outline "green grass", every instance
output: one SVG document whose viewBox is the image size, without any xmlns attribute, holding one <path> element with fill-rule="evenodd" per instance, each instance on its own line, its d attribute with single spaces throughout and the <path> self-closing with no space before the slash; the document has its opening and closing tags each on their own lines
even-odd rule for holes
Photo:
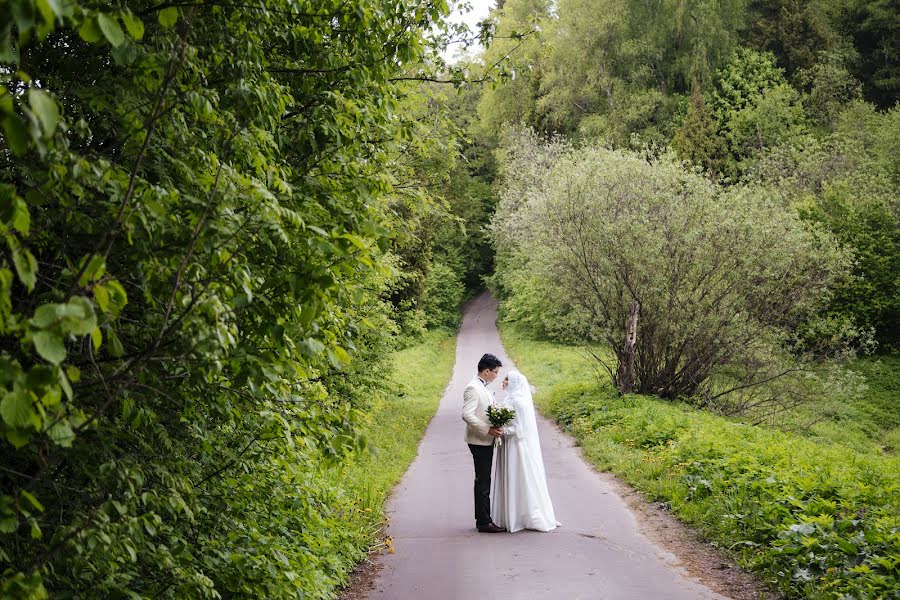
<svg viewBox="0 0 900 600">
<path fill-rule="evenodd" d="M 455 337 L 444 331 L 425 334 L 424 341 L 394 354 L 391 386 L 393 392 L 374 399 L 366 435 L 367 445 L 365 450 L 348 462 L 328 467 L 322 475 L 332 480 L 339 493 L 331 502 L 331 510 L 342 514 L 341 527 L 353 533 L 345 553 L 354 559 L 346 563 L 341 583 L 346 584 L 353 563 L 362 560 L 370 550 L 386 543 L 381 537 L 384 521 L 385 501 L 416 455 L 419 442 L 436 410 L 451 375 L 455 356 Z"/>
<path fill-rule="evenodd" d="M 345 469 L 344 476 L 349 486 L 357 490 L 364 496 L 368 508 L 380 512 L 387 496 L 416 456 L 418 445 L 430 420 L 435 413 L 446 386 L 450 379 L 455 358 L 455 338 L 443 332 L 427 333 L 423 342 L 395 353 L 392 379 L 396 386 L 395 394 L 376 399 L 371 415 L 371 423 L 367 435 L 367 450 Z"/>
<path fill-rule="evenodd" d="M 684 406 L 644 396 L 619 397 L 607 383 L 600 383 L 583 353 L 574 347 L 532 340 L 519 328 L 505 324 L 500 331 L 507 351 L 538 388 L 536 402 L 541 410 L 572 432 L 583 448 L 585 456 L 600 469 L 611 471 L 652 498 L 666 503 L 674 514 L 703 533 L 710 541 L 732 553 L 740 564 L 753 571 L 792 598 L 894 598 L 900 588 L 900 458 L 869 451 L 856 452 L 830 438 L 804 435 L 747 425 Z M 891 407 L 889 397 L 871 394 L 861 415 Z M 881 371 L 872 391 L 889 394 L 892 369 Z M 889 417 L 882 416 L 885 431 L 891 431 Z M 859 368 L 876 368 L 863 362 Z"/>
<path fill-rule="evenodd" d="M 784 415 L 784 424 L 788 429 L 793 425 L 799 425 L 798 432 L 812 439 L 846 446 L 858 452 L 893 454 L 900 452 L 900 355 L 884 355 L 873 357 L 866 357 L 853 361 L 849 366 L 865 383 L 865 389 L 860 396 L 848 401 L 839 397 L 823 403 L 801 406 L 790 414 Z M 802 423 L 809 423 L 815 420 L 819 421 L 807 428 L 802 427 Z"/>
</svg>

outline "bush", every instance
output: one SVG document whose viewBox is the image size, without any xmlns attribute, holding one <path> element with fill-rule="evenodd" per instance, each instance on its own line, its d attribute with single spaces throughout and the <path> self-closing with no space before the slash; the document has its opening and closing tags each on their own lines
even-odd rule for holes
<svg viewBox="0 0 900 600">
<path fill-rule="evenodd" d="M 856 454 L 842 448 L 818 444 L 790 435 L 726 421 L 713 416 L 641 397 L 627 402 L 620 401 L 571 424 L 588 454 L 608 463 L 612 471 L 668 504 L 675 513 L 700 527 L 720 545 L 735 550 L 742 564 L 763 574 L 791 597 L 884 598 L 900 585 L 900 460 Z M 624 449 L 607 451 L 600 440 L 607 440 Z"/>
<path fill-rule="evenodd" d="M 454 329 L 458 326 L 460 319 L 460 309 L 465 293 L 465 289 L 462 279 L 464 274 L 456 271 L 441 262 L 434 262 L 426 278 L 422 304 L 427 327 L 442 327 Z"/>
<path fill-rule="evenodd" d="M 773 383 L 763 397 L 757 396 L 746 404 L 774 404 L 791 395 L 775 389 L 774 382 L 809 380 L 810 363 L 798 363 L 788 352 L 793 327 L 821 307 L 830 289 L 847 268 L 847 257 L 828 234 L 803 222 L 756 187 L 736 187 L 727 191 L 666 157 L 651 162 L 635 154 L 592 147 L 572 149 L 562 144 L 542 144 L 530 133 L 521 133 L 508 140 L 503 196 L 493 227 L 499 253 L 497 274 L 494 279 L 507 299 L 504 311 L 572 339 L 600 343 L 616 352 L 619 366 L 623 363 L 624 328 L 631 302 L 640 303 L 636 349 L 637 391 L 671 399 L 699 395 L 709 405 L 729 411 L 741 407 L 728 399 L 729 389 L 747 390 L 763 380 Z M 611 375 L 617 371 L 616 365 L 606 365 Z"/>
</svg>

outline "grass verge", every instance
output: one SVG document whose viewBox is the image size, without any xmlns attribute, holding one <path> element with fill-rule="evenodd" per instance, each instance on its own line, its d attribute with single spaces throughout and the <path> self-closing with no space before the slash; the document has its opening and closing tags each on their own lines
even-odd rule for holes
<svg viewBox="0 0 900 600">
<path fill-rule="evenodd" d="M 520 329 L 505 323 L 500 330 L 506 350 L 538 388 L 537 407 L 572 433 L 583 447 L 585 457 L 600 469 L 612 472 L 653 499 L 664 502 L 678 518 L 700 530 L 708 540 L 730 552 L 741 565 L 759 574 L 791 598 L 815 598 L 871 600 L 897 598 L 900 587 L 900 458 L 856 451 L 832 442 L 743 424 L 687 407 L 644 396 L 619 397 L 611 387 L 600 382 L 583 353 L 574 347 L 532 340 Z"/>
<path fill-rule="evenodd" d="M 387 543 L 380 537 L 384 521 L 384 505 L 391 491 L 416 456 L 419 442 L 439 403 L 451 375 L 455 357 L 455 337 L 445 332 L 429 332 L 421 343 L 395 353 L 392 377 L 392 392 L 374 399 L 367 434 L 367 449 L 349 463 L 328 467 L 322 475 L 332 481 L 335 495 L 330 502 L 329 510 L 341 513 L 340 526 L 346 534 L 339 556 L 322 558 L 339 560 L 341 564 L 335 570 L 339 575 L 336 579 L 339 586 L 346 585 L 352 568 L 374 548 Z"/>
</svg>

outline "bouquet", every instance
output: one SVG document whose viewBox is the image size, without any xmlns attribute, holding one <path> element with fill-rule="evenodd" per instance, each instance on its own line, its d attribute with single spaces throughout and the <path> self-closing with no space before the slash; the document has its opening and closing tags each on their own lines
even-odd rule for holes
<svg viewBox="0 0 900 600">
<path fill-rule="evenodd" d="M 515 418 L 516 414 L 515 410 L 508 405 L 502 404 L 491 404 L 486 411 L 486 415 L 492 427 L 502 427 L 510 422 Z M 502 439 L 498 437 L 493 444 L 498 447 L 502 445 Z"/>
</svg>

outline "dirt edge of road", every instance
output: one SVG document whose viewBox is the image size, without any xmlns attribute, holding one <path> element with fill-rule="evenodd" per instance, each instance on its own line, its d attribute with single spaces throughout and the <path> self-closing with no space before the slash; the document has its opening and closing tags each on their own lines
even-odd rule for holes
<svg viewBox="0 0 900 600">
<path fill-rule="evenodd" d="M 342 591 L 340 598 L 342 600 L 365 600 L 369 592 L 374 589 L 378 574 L 382 567 L 378 559 L 382 551 L 381 549 L 370 552 L 369 556 L 356 566 L 351 574 L 349 583 Z"/>
<path fill-rule="evenodd" d="M 741 568 L 723 552 L 701 539 L 698 533 L 677 519 L 661 504 L 648 501 L 641 493 L 609 473 L 600 473 L 601 477 L 608 482 L 623 499 L 637 519 L 639 531 L 653 542 L 676 557 L 676 566 L 681 568 L 693 579 L 705 585 L 716 592 L 733 600 L 781 600 L 783 596 L 767 587 L 754 576 Z"/>
</svg>

